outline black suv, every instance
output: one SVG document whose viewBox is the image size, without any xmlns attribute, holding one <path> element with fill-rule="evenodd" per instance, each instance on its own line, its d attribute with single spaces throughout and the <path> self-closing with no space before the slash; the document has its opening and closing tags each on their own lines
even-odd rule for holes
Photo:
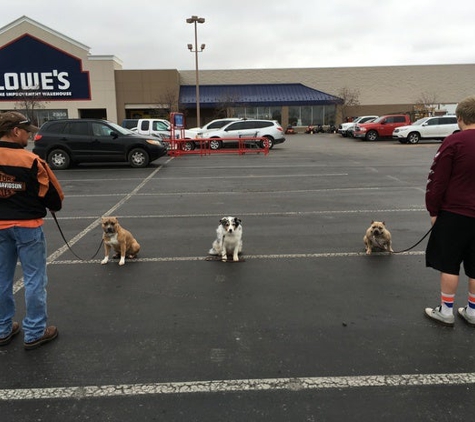
<svg viewBox="0 0 475 422">
<path fill-rule="evenodd" d="M 102 162 L 127 162 L 133 167 L 145 167 L 151 162 L 167 154 L 167 150 L 158 139 L 150 139 L 132 132 L 113 123 L 104 120 L 90 119 L 65 119 L 49 121 L 43 124 L 34 138 L 34 145 L 33 152 L 48 162 L 52 169 L 67 169 L 71 164 Z"/>
</svg>

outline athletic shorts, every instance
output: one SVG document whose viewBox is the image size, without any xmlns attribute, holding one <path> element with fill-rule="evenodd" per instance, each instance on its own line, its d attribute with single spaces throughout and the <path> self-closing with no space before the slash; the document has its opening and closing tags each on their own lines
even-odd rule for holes
<svg viewBox="0 0 475 422">
<path fill-rule="evenodd" d="M 461 264 L 463 263 L 465 274 L 470 278 L 475 278 L 475 218 L 465 216 L 446 211 L 442 211 L 438 216 L 432 230 L 426 249 L 426 266 L 431 267 L 441 272 L 454 275 L 459 275 Z"/>
</svg>

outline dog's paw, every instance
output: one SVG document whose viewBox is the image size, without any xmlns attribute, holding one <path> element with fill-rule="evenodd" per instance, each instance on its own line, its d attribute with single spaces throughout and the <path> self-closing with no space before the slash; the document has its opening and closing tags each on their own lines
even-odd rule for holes
<svg viewBox="0 0 475 422">
<path fill-rule="evenodd" d="M 108 263 L 108 257 L 105 257 L 101 262 L 102 266 L 103 265 Z"/>
<path fill-rule="evenodd" d="M 367 255 L 371 255 L 372 251 L 371 249 L 367 249 L 366 252 Z"/>
<path fill-rule="evenodd" d="M 227 255 L 222 255 L 221 261 L 222 260 L 223 262 L 227 262 Z"/>
<path fill-rule="evenodd" d="M 121 258 L 119 262 L 119 264 L 120 266 L 125 265 L 125 258 Z"/>
<path fill-rule="evenodd" d="M 236 256 L 233 256 L 233 261 L 237 262 L 238 260 L 239 262 L 239 258 L 236 254 Z"/>
</svg>

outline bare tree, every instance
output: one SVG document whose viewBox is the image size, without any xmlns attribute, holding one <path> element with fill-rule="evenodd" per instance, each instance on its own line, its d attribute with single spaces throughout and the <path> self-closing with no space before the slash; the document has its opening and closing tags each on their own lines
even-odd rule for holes
<svg viewBox="0 0 475 422">
<path fill-rule="evenodd" d="M 433 116 L 435 112 L 439 105 L 438 97 L 437 93 L 433 92 L 422 92 L 419 96 L 415 101 L 414 109 L 415 117 L 416 119 L 428 116 Z"/>
<path fill-rule="evenodd" d="M 215 118 L 235 117 L 235 108 L 237 103 L 239 99 L 239 95 L 229 93 L 225 93 L 222 97 L 218 99 L 218 104 L 215 110 Z"/>
<path fill-rule="evenodd" d="M 169 113 L 178 111 L 179 107 L 179 96 L 177 91 L 171 88 L 167 88 L 164 92 L 159 95 L 155 100 L 156 106 L 155 113 L 158 117 L 163 118 L 169 117 Z"/>
<path fill-rule="evenodd" d="M 37 87 L 32 89 L 17 90 L 16 95 L 15 109 L 21 110 L 33 123 L 37 125 L 41 123 L 38 118 L 38 110 L 43 110 L 48 102 L 45 97 L 41 95 Z"/>
<path fill-rule="evenodd" d="M 346 86 L 338 90 L 338 97 L 343 101 L 340 104 L 339 109 L 341 120 L 344 122 L 348 116 L 349 108 L 360 105 L 359 96 L 360 98 L 360 91 L 357 89 L 352 89 Z"/>
</svg>

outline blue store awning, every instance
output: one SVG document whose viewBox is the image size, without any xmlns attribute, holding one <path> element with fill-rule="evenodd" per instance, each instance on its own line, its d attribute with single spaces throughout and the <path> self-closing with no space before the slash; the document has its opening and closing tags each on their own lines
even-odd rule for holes
<svg viewBox="0 0 475 422">
<path fill-rule="evenodd" d="M 340 98 L 306 86 L 301 84 L 295 84 L 259 84 L 237 85 L 199 85 L 200 107 L 207 108 L 214 108 L 225 104 L 239 106 L 286 106 L 323 105 L 340 104 L 344 101 Z M 180 88 L 180 104 L 184 106 L 196 106 L 196 85 L 182 85 Z"/>
</svg>

